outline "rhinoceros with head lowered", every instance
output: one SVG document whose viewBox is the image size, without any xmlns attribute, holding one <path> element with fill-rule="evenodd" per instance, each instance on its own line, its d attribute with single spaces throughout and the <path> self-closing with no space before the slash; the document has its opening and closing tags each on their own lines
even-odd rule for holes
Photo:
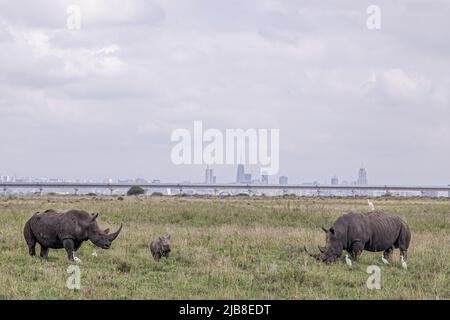
<svg viewBox="0 0 450 320">
<path fill-rule="evenodd" d="M 331 263 L 336 261 L 342 254 L 343 250 L 347 251 L 350 255 L 351 259 L 346 255 L 347 264 L 351 267 L 351 260 L 356 261 L 364 249 L 373 252 L 379 252 L 383 251 L 382 260 L 387 265 L 394 248 L 399 248 L 402 267 L 406 269 L 407 252 L 411 238 L 411 234 L 408 224 L 398 217 L 381 212 L 371 212 L 366 214 L 351 213 L 345 214 L 338 218 L 331 228 L 328 229 L 322 228 L 326 234 L 326 245 L 323 247 L 319 247 L 320 253 L 316 254 L 308 253 L 313 257 L 326 263 Z M 304 249 L 308 252 L 307 248 Z"/>
<path fill-rule="evenodd" d="M 109 234 L 109 229 L 101 230 L 96 221 L 98 214 L 90 214 L 84 211 L 73 210 L 63 213 L 57 212 L 53 210 L 48 210 L 42 213 L 35 213 L 26 223 L 24 229 L 24 236 L 29 248 L 29 254 L 35 257 L 35 247 L 38 242 L 41 247 L 40 257 L 48 258 L 48 252 L 50 248 L 55 249 L 65 248 L 69 260 L 74 260 L 74 254 L 80 247 L 83 242 L 89 240 L 97 246 L 104 249 L 110 249 L 112 242 L 117 238 L 122 228 L 122 224 L 116 232 Z"/>
</svg>

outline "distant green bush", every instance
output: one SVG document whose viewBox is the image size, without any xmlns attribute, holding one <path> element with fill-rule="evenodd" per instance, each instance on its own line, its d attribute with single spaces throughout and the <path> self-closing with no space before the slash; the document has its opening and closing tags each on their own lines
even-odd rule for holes
<svg viewBox="0 0 450 320">
<path fill-rule="evenodd" d="M 142 187 L 138 186 L 134 186 L 130 188 L 127 193 L 128 196 L 138 195 L 142 195 L 145 194 L 145 190 Z"/>
<path fill-rule="evenodd" d="M 178 194 L 177 196 L 182 197 L 190 197 L 193 195 L 185 193 L 180 193 L 182 194 Z"/>
</svg>

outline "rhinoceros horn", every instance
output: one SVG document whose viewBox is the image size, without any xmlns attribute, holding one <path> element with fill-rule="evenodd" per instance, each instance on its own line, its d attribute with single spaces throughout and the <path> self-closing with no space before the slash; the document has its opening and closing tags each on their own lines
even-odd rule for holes
<svg viewBox="0 0 450 320">
<path fill-rule="evenodd" d="M 122 223 L 121 225 L 117 231 L 113 233 L 109 234 L 108 233 L 108 237 L 110 241 L 114 241 L 117 237 L 122 229 L 122 225 L 123 227 Z"/>
<path fill-rule="evenodd" d="M 318 260 L 321 260 L 321 255 L 319 254 L 314 254 L 309 252 L 306 246 L 304 246 L 304 249 L 307 254 L 314 258 Z"/>
</svg>

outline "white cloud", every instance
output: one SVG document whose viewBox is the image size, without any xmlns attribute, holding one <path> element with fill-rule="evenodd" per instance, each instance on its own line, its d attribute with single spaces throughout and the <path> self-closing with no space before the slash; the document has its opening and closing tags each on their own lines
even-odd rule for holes
<svg viewBox="0 0 450 320">
<path fill-rule="evenodd" d="M 325 180 L 335 172 L 351 181 L 362 162 L 378 174 L 371 181 L 386 183 L 444 183 L 447 178 L 440 174 L 394 177 L 390 168 L 397 165 L 412 171 L 426 162 L 445 171 L 450 158 L 450 151 L 438 143 L 448 131 L 450 79 L 450 64 L 445 35 L 434 30 L 450 30 L 449 20 L 442 14 L 447 6 L 445 2 L 434 0 L 424 14 L 420 25 L 414 22 L 424 9 L 417 2 L 401 4 L 382 1 L 383 22 L 381 31 L 368 31 L 365 25 L 365 4 L 345 1 L 338 5 L 335 1 L 226 1 L 222 2 L 200 1 L 94 1 L 78 1 L 82 11 L 82 29 L 66 30 L 66 8 L 70 1 L 42 1 L 33 6 L 21 1 L 0 1 L 0 112 L 2 122 L 0 143 L 17 146 L 5 152 L 2 170 L 31 175 L 37 170 L 47 176 L 113 176 L 117 173 L 133 176 L 141 168 L 144 176 L 167 179 L 195 180 L 201 168 L 181 168 L 170 165 L 170 131 L 181 127 L 190 128 L 194 120 L 200 119 L 209 128 L 280 128 L 282 171 L 291 177 L 290 181 Z M 26 156 L 51 156 L 37 169 L 35 164 L 15 161 L 22 147 Z M 429 160 L 414 160 L 422 149 L 427 151 Z M 89 152 L 91 166 L 83 164 L 85 150 Z M 223 169 L 231 176 L 234 168 Z M 74 161 L 70 167 L 61 160 Z"/>
<path fill-rule="evenodd" d="M 387 97 L 394 100 L 410 102 L 423 103 L 425 99 L 430 97 L 432 90 L 432 83 L 428 78 L 423 75 L 415 73 L 409 74 L 401 69 L 391 69 L 382 73 L 377 79 L 377 83 Z"/>
</svg>

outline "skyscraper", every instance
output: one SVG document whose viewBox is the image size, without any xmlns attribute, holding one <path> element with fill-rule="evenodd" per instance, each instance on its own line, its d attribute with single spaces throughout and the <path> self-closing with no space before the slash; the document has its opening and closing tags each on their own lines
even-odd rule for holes
<svg viewBox="0 0 450 320">
<path fill-rule="evenodd" d="M 208 165 L 205 171 L 205 184 L 208 184 L 210 179 L 210 173 Z"/>
<path fill-rule="evenodd" d="M 336 175 L 332 177 L 331 181 L 331 185 L 337 185 L 339 184 L 339 180 L 337 176 Z"/>
<path fill-rule="evenodd" d="M 367 185 L 368 183 L 367 176 L 367 172 L 365 168 L 360 168 L 359 171 L 358 176 L 357 185 Z"/>
<path fill-rule="evenodd" d="M 285 185 L 288 184 L 288 177 L 286 176 L 280 176 L 279 179 L 279 184 Z"/>
<path fill-rule="evenodd" d="M 214 184 L 215 182 L 215 178 L 213 169 L 210 169 L 208 165 L 205 171 L 205 184 Z"/>
<path fill-rule="evenodd" d="M 239 183 L 243 183 L 245 179 L 245 171 L 244 166 L 243 164 L 239 164 L 237 170 L 237 175 L 236 182 Z"/>
<path fill-rule="evenodd" d="M 269 176 L 266 174 L 262 174 L 261 177 L 261 184 L 268 184 L 269 180 Z"/>
</svg>

